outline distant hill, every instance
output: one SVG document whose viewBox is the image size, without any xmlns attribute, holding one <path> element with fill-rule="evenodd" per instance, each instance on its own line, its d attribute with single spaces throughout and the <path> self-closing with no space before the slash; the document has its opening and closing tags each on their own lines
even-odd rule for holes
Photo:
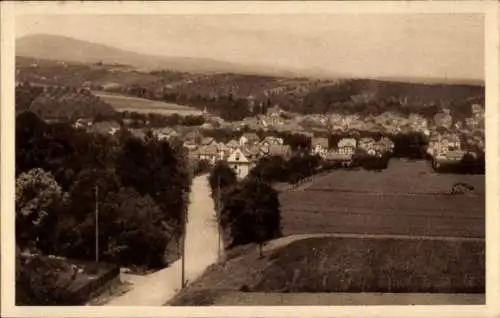
<svg viewBox="0 0 500 318">
<path fill-rule="evenodd" d="M 304 69 L 300 68 L 281 68 L 271 65 L 248 65 L 206 58 L 196 58 L 169 56 L 150 55 L 129 51 L 106 45 L 99 44 L 64 36 L 44 34 L 24 36 L 16 40 L 16 56 L 67 62 L 92 63 L 101 62 L 105 64 L 122 65 L 130 65 L 143 70 L 159 70 L 163 69 L 177 71 L 195 73 L 227 73 L 265 75 L 284 77 L 306 77 L 322 79 L 353 79 L 352 74 L 333 73 L 321 68 Z M 412 78 L 401 77 L 397 78 L 371 78 L 381 80 L 412 83 L 425 83 L 429 84 L 438 83 L 482 85 L 483 81 L 464 79 L 426 78 Z"/>
<path fill-rule="evenodd" d="M 286 70 L 274 69 L 271 67 L 255 65 L 243 65 L 211 59 L 199 58 L 177 57 L 146 55 L 109 46 L 57 35 L 40 34 L 27 36 L 16 40 L 16 56 L 59 61 L 89 63 L 95 63 L 100 62 L 108 64 L 119 64 L 132 65 L 138 68 L 151 70 L 156 69 L 168 69 L 189 72 L 205 73 L 220 72 L 253 73 L 257 73 L 273 75 L 294 76 L 294 73 Z"/>
</svg>

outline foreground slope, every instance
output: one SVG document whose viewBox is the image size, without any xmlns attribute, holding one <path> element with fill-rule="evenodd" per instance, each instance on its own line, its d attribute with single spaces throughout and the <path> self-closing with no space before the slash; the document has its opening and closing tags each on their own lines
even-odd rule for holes
<svg viewBox="0 0 500 318">
<path fill-rule="evenodd" d="M 476 239 L 439 239 L 407 237 L 350 237 L 337 235 L 299 239 L 288 244 L 269 244 L 261 259 L 255 246 L 241 247 L 238 254 L 223 264 L 212 265 L 198 280 L 175 296 L 168 304 L 177 306 L 249 304 L 251 298 L 262 299 L 262 293 L 274 293 L 275 305 L 282 304 L 283 297 L 295 300 L 288 305 L 304 305 L 311 304 L 311 299 L 323 297 L 322 304 L 337 305 L 339 295 L 323 293 L 462 293 L 483 294 L 485 286 L 485 273 L 484 240 Z M 470 302 L 477 302 L 482 296 L 465 296 L 444 300 L 440 304 L 464 301 L 460 298 L 471 298 Z M 402 300 L 388 298 L 384 300 L 385 304 L 397 303 Z M 371 297 L 367 297 L 363 304 L 369 304 Z M 438 296 L 433 303 L 440 302 Z M 424 303 L 430 299 L 420 300 Z M 408 297 L 407 301 L 415 301 Z"/>
</svg>

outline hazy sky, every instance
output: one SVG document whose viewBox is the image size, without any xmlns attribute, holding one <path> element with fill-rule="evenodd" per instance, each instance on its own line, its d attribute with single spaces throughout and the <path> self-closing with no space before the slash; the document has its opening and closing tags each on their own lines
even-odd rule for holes
<svg viewBox="0 0 500 318">
<path fill-rule="evenodd" d="M 112 15 L 56 15 L 16 16 L 16 37 L 39 33 L 63 35 L 147 54 L 214 58 L 238 63 L 272 65 L 283 67 L 324 69 L 343 74 L 366 76 L 405 76 L 480 79 L 484 79 L 484 20 L 481 14 L 369 14 L 361 15 L 338 14 L 310 15 Z"/>
</svg>

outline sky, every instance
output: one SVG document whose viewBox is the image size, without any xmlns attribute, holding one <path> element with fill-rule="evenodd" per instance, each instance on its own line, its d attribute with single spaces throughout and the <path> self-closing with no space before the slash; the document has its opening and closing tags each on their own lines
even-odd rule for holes
<svg viewBox="0 0 500 318">
<path fill-rule="evenodd" d="M 146 54 L 210 58 L 244 64 L 272 65 L 283 68 L 321 69 L 338 74 L 361 76 L 389 76 L 474 79 L 484 80 L 484 17 L 480 14 L 322 14 L 280 15 L 84 15 L 33 15 L 16 17 L 16 37 L 39 33 L 62 35 Z"/>
</svg>

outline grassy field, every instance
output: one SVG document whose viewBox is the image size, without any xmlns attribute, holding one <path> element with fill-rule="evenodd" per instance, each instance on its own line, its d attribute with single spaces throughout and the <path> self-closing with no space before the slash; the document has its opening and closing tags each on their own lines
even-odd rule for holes
<svg viewBox="0 0 500 318">
<path fill-rule="evenodd" d="M 485 197 L 484 176 L 435 174 L 425 161 L 392 160 L 388 169 L 380 173 L 365 171 L 336 171 L 316 178 L 297 191 L 285 191 L 280 194 L 284 235 L 292 235 L 268 242 L 264 249 L 264 257 L 260 259 L 256 247 L 252 245 L 238 247 L 228 251 L 226 263 L 213 265 L 200 278 L 178 294 L 169 304 L 182 306 L 199 305 L 362 305 L 432 304 L 436 305 L 457 304 L 484 304 L 485 274 Z M 447 194 L 455 182 L 466 182 L 475 186 L 474 193 L 454 196 Z M 306 237 L 315 233 L 316 237 Z"/>
<path fill-rule="evenodd" d="M 308 233 L 347 233 L 444 236 L 485 238 L 485 176 L 475 175 L 435 174 L 425 162 L 409 162 L 402 160 L 392 160 L 388 169 L 382 172 L 358 171 L 346 171 L 338 170 L 316 179 L 307 187 L 299 191 L 284 192 L 280 194 L 283 231 L 284 235 Z M 447 194 L 455 182 L 466 182 L 475 186 L 475 192 L 465 195 L 451 195 Z"/>
<path fill-rule="evenodd" d="M 447 294 L 425 293 L 406 293 L 402 294 L 392 293 L 316 293 L 258 293 L 230 292 L 218 297 L 215 301 L 215 305 L 220 306 L 345 306 L 353 306 L 366 305 L 370 306 L 393 305 L 485 305 L 485 298 L 484 294 Z"/>
<path fill-rule="evenodd" d="M 279 305 L 283 301 L 290 305 L 307 305 L 315 302 L 321 297 L 321 305 L 337 305 L 342 295 L 325 293 L 452 293 L 477 294 L 455 298 L 442 296 L 442 303 L 476 303 L 484 297 L 485 273 L 484 240 L 430 240 L 378 238 L 340 238 L 324 237 L 298 240 L 285 246 L 266 251 L 260 259 L 256 248 L 246 247 L 244 253 L 228 260 L 224 265 L 218 264 L 211 267 L 195 282 L 180 292 L 169 304 L 174 306 L 251 304 L 256 305 Z M 357 295 L 356 304 L 373 304 L 375 295 Z M 385 304 L 400 304 L 406 296 L 394 296 L 378 300 Z M 419 302 L 430 301 L 431 296 L 423 296 Z M 407 296 L 405 301 L 409 303 L 417 301 Z M 262 301 L 264 293 L 273 296 Z"/>
<path fill-rule="evenodd" d="M 139 98 L 121 95 L 102 92 L 92 92 L 97 96 L 101 98 L 112 106 L 116 110 L 121 112 L 125 111 L 143 113 L 155 113 L 167 115 L 175 113 L 181 115 L 194 115 L 201 114 L 201 111 L 190 107 L 176 104 L 150 100 Z"/>
</svg>

